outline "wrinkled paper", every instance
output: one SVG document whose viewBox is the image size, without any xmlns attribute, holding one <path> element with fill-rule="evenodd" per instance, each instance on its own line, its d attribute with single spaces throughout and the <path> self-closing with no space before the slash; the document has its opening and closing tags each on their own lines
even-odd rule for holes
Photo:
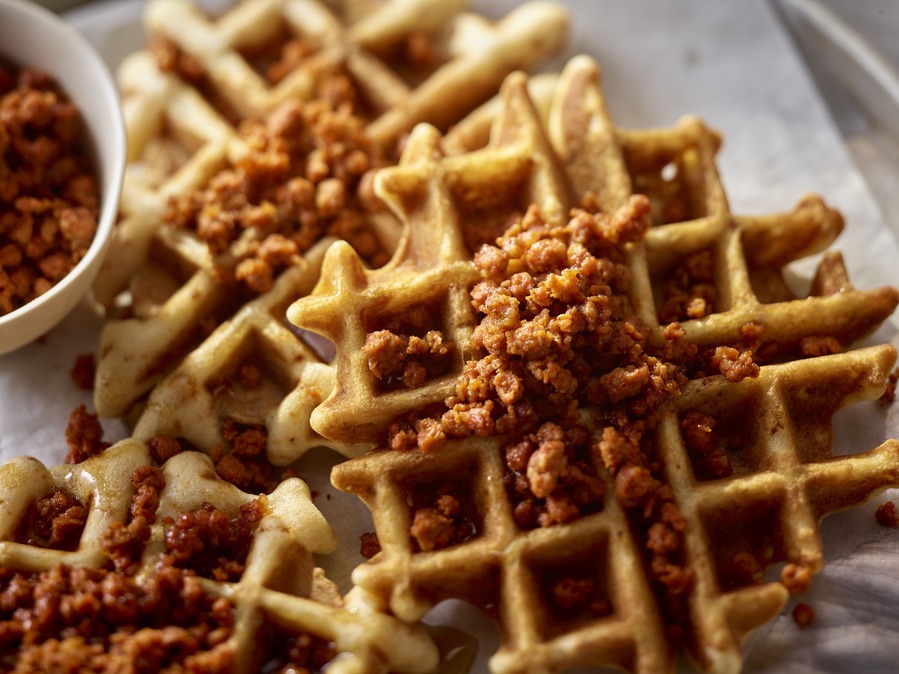
<svg viewBox="0 0 899 674">
<path fill-rule="evenodd" d="M 615 121 L 625 127 L 668 126 L 684 114 L 697 114 L 725 136 L 718 163 L 734 214 L 758 214 L 790 210 L 805 192 L 816 191 L 845 214 L 848 227 L 834 246 L 843 253 L 854 284 L 860 288 L 899 283 L 899 247 L 886 227 L 860 175 L 853 168 L 843 143 L 787 35 L 768 4 L 759 2 L 680 0 L 568 0 L 574 20 L 568 55 L 590 53 L 602 66 L 604 89 Z M 777 619 L 756 631 L 747 642 L 746 674 L 783 673 L 884 674 L 895 671 L 899 647 L 899 531 L 876 526 L 873 509 L 888 498 L 899 499 L 899 490 L 892 490 L 863 507 L 827 518 L 822 527 L 827 565 L 801 600 L 814 606 L 817 615 L 812 626 L 799 630 L 790 616 L 791 603 Z M 75 388 L 68 374 L 77 354 L 96 352 L 101 319 L 86 302 L 42 341 L 0 359 L 0 459 L 28 453 L 54 465 L 65 457 L 64 430 L 70 411 L 83 402 L 91 408 L 91 394 Z M 320 561 L 346 591 L 351 569 L 360 562 L 358 536 L 373 529 L 367 510 L 354 498 L 331 490 L 327 470 L 339 457 L 323 450 L 304 457 L 301 472 L 319 494 L 316 502 L 341 537 L 341 550 Z M 144 44 L 140 23 L 141 2 L 130 1 L 90 5 L 69 15 L 69 19 L 93 41 L 114 68 L 125 55 Z M 874 403 L 865 403 L 836 416 L 837 452 L 864 451 L 899 433 L 899 404 L 885 409 Z M 446 602 L 425 617 L 430 624 L 449 623 L 478 637 L 480 646 L 473 671 L 485 673 L 487 660 L 498 646 L 494 626 L 475 609 L 460 602 Z M 499 17 L 517 4 L 511 0 L 487 0 L 474 4 L 486 14 Z M 869 341 L 898 341 L 896 316 Z M 809 282 L 814 261 L 804 261 L 795 267 L 797 283 Z M 106 420 L 107 437 L 116 441 L 127 433 L 122 424 Z M 687 663 L 679 663 L 683 673 L 692 671 Z"/>
</svg>

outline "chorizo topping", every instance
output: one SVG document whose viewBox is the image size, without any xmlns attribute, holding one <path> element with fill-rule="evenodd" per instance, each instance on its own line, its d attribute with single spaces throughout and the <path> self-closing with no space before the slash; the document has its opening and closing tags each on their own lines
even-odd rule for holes
<svg viewBox="0 0 899 674">
<path fill-rule="evenodd" d="M 894 502 L 891 500 L 885 502 L 879 506 L 875 512 L 876 521 L 882 526 L 889 528 L 894 528 L 899 526 L 899 513 Z"/>
<path fill-rule="evenodd" d="M 102 440 L 104 431 L 97 415 L 87 411 L 86 405 L 82 404 L 71 412 L 65 432 L 69 451 L 64 462 L 71 464 L 79 463 L 98 454 L 109 447 L 109 443 Z"/>
<path fill-rule="evenodd" d="M 69 273 L 85 255 L 96 233 L 100 199 L 96 168 L 89 154 L 85 127 L 79 111 L 48 74 L 29 68 L 18 70 L 0 60 L 0 315 L 14 311 L 47 291 Z"/>
<path fill-rule="evenodd" d="M 265 511 L 264 499 L 246 502 L 233 519 L 206 503 L 197 511 L 165 520 L 164 549 L 153 566 L 136 575 L 141 565 L 165 484 L 161 469 L 143 465 L 130 477 L 134 490 L 128 523 L 117 523 L 104 534 L 100 545 L 111 561 L 112 569 L 69 568 L 61 565 L 42 573 L 28 573 L 0 567 L 0 663 L 14 672 L 83 671 L 111 674 L 122 672 L 178 672 L 198 674 L 229 674 L 234 671 L 236 653 L 228 641 L 233 634 L 236 612 L 230 601 L 206 592 L 198 576 L 208 576 L 221 581 L 239 581 L 252 537 Z M 83 523 L 86 513 L 76 499 L 55 488 L 35 506 L 35 515 L 21 531 L 28 544 L 71 549 L 78 543 L 67 524 L 73 521 Z M 286 633 L 273 624 L 265 633 L 273 635 L 266 671 L 301 671 L 305 667 L 317 671 L 336 655 L 334 644 L 311 635 Z"/>
<path fill-rule="evenodd" d="M 480 317 L 471 339 L 482 356 L 466 363 L 454 393 L 441 409 L 397 420 L 389 430 L 388 445 L 401 450 L 439 451 L 448 438 L 499 435 L 505 439 L 505 483 L 517 524 L 524 529 L 566 523 L 603 508 L 607 480 L 644 540 L 649 577 L 662 596 L 669 623 L 676 626 L 686 620 L 686 598 L 693 581 L 683 557 L 684 519 L 663 479 L 653 440 L 660 407 L 677 395 L 690 376 L 720 373 L 733 382 L 758 375 L 753 344 L 702 350 L 684 340 L 685 330 L 676 322 L 666 327 L 662 346 L 650 345 L 648 331 L 630 301 L 631 272 L 627 264 L 626 247 L 643 239 L 650 225 L 650 203 L 645 197 L 635 196 L 613 214 L 597 213 L 588 200 L 561 226 L 546 222 L 534 205 L 491 245 L 483 245 L 473 258 L 483 280 L 471 289 L 472 304 Z M 714 310 L 713 261 L 710 250 L 691 257 L 671 285 L 671 319 L 700 317 Z M 684 435 L 714 472 L 724 475 L 730 467 L 712 432 L 714 420 L 701 415 L 684 418 Z M 411 532 L 422 550 L 456 544 L 449 516 L 432 508 L 416 511 Z M 405 343 L 391 334 L 371 370 L 397 371 L 403 365 Z M 566 583 L 553 592 L 563 602 L 583 594 L 578 583 Z M 764 329 L 750 324 L 744 331 L 743 342 L 757 339 Z"/>
<path fill-rule="evenodd" d="M 360 555 L 366 559 L 370 559 L 376 555 L 381 549 L 380 544 L 376 532 L 372 531 L 363 533 L 360 537 Z"/>
<path fill-rule="evenodd" d="M 567 576 L 557 581 L 552 585 L 551 592 L 552 602 L 555 607 L 564 613 L 572 613 L 586 608 L 593 616 L 601 616 L 609 614 L 611 610 L 611 605 L 607 598 L 596 598 L 596 584 L 591 578 L 578 578 Z"/>
<path fill-rule="evenodd" d="M 161 563 L 143 580 L 114 571 L 60 566 L 38 574 L 0 569 L 0 658 L 17 672 L 62 671 L 86 671 L 99 673 L 169 671 L 224 674 L 233 670 L 234 652 L 227 644 L 234 623 L 234 609 L 227 600 L 210 596 L 203 591 L 196 576 Z"/>
<path fill-rule="evenodd" d="M 803 628 L 809 626 L 814 621 L 815 615 L 814 608 L 808 604 L 804 603 L 799 603 L 793 608 L 792 615 L 794 621 L 798 627 Z"/>
<path fill-rule="evenodd" d="M 96 359 L 93 353 L 87 353 L 78 355 L 70 372 L 70 376 L 75 386 L 80 389 L 85 390 L 91 390 L 93 387 L 96 368 Z"/>
<path fill-rule="evenodd" d="M 209 451 L 219 477 L 244 491 L 270 493 L 282 479 L 290 475 L 284 472 L 279 473 L 266 458 L 267 430 L 264 426 L 241 424 L 229 418 L 222 423 L 222 434 L 229 449 L 217 445 Z"/>
<path fill-rule="evenodd" d="M 26 544 L 46 548 L 70 551 L 76 549 L 86 522 L 87 512 L 83 505 L 78 499 L 59 488 L 53 487 L 29 509 L 16 539 Z"/>
<path fill-rule="evenodd" d="M 723 443 L 715 431 L 716 419 L 693 409 L 681 420 L 681 428 L 685 444 L 693 460 L 694 469 L 700 479 L 714 479 L 728 477 L 733 473 L 733 467 L 729 456 L 723 447 Z"/>
<path fill-rule="evenodd" d="M 370 325 L 362 351 L 366 357 L 369 370 L 382 390 L 393 390 L 404 387 L 411 389 L 417 388 L 431 378 L 441 375 L 448 369 L 453 351 L 451 343 L 446 340 L 442 331 L 430 328 L 437 308 L 421 303 L 407 308 L 401 317 L 381 316 Z"/>
<path fill-rule="evenodd" d="M 304 674 L 324 671 L 325 667 L 337 654 L 336 644 L 316 636 L 304 633 L 297 636 L 291 635 L 280 635 L 273 646 L 271 656 L 263 671 L 281 674 Z M 278 627 L 272 624 L 271 628 L 277 634 Z"/>
<path fill-rule="evenodd" d="M 441 489 L 430 506 L 417 508 L 414 512 L 410 533 L 420 551 L 427 552 L 441 549 L 467 540 L 475 533 L 475 525 L 466 517 L 459 497 L 445 489 Z"/>
<path fill-rule="evenodd" d="M 781 572 L 781 583 L 793 594 L 798 594 L 807 591 L 811 582 L 812 572 L 809 567 L 802 565 L 790 563 L 785 565 Z"/>
<path fill-rule="evenodd" d="M 167 556 L 175 567 L 192 569 L 200 575 L 220 581 L 238 581 L 243 573 L 245 561 L 255 529 L 264 512 L 264 506 L 256 502 L 250 502 L 241 506 L 238 517 L 231 518 L 205 502 L 196 512 L 181 513 L 175 518 L 166 518 L 164 522 Z"/>
<path fill-rule="evenodd" d="M 135 572 L 140 561 L 142 551 L 151 534 L 150 527 L 155 521 L 160 499 L 159 495 L 164 486 L 164 479 L 160 468 L 145 466 L 137 469 L 131 477 L 131 483 L 135 490 L 127 523 L 114 522 L 101 538 L 101 547 L 106 555 L 111 559 L 116 570 L 131 573 Z"/>
<path fill-rule="evenodd" d="M 381 330 L 368 334 L 362 350 L 368 360 L 369 369 L 375 377 L 389 387 L 396 381 L 400 381 L 406 388 L 417 388 L 436 373 L 446 369 L 446 358 L 450 352 L 449 346 L 445 343 L 442 332 L 434 330 L 429 331 L 422 337 L 414 335 L 399 335 L 387 330 Z"/>
<path fill-rule="evenodd" d="M 810 336 L 801 339 L 799 348 L 802 357 L 815 357 L 840 353 L 843 351 L 842 346 L 836 338 L 829 336 Z"/>
<path fill-rule="evenodd" d="M 672 270 L 664 285 L 662 295 L 662 305 L 659 311 L 659 320 L 663 323 L 703 318 L 715 312 L 716 293 L 714 280 L 714 257 L 710 248 L 689 255 Z"/>
<path fill-rule="evenodd" d="M 712 370 L 721 374 L 730 382 L 737 383 L 748 377 L 753 378 L 757 377 L 759 373 L 759 365 L 754 362 L 752 351 L 748 350 L 741 351 L 736 348 L 728 346 L 720 346 L 715 348 L 711 361 Z"/>
<path fill-rule="evenodd" d="M 160 671 L 180 664 L 179 672 L 231 672 L 234 654 L 225 644 L 233 628 L 234 611 L 229 601 L 206 594 L 198 582 L 197 573 L 208 570 L 205 558 L 197 558 L 188 536 L 166 537 L 166 551 L 143 581 L 135 577 L 159 504 L 159 495 L 165 484 L 160 468 L 142 466 L 130 477 L 134 490 L 128 523 L 116 522 L 102 537 L 101 546 L 112 562 L 113 570 L 59 567 L 39 574 L 17 573 L 9 569 L 0 569 L 0 658 L 15 660 L 20 671 L 56 671 L 56 667 L 80 662 L 85 671 Z M 68 530 L 68 521 L 80 521 L 79 536 L 86 514 L 79 503 L 59 490 L 54 490 L 37 505 L 37 522 L 48 524 L 49 531 L 39 531 L 37 535 L 55 540 L 60 529 Z M 258 521 L 261 511 L 251 506 L 249 520 Z M 209 532 L 201 528 L 195 535 L 209 536 Z M 210 539 L 214 550 L 221 538 Z M 73 549 L 78 541 L 76 536 L 69 547 Z M 242 550 L 236 549 L 238 561 Z"/>
<path fill-rule="evenodd" d="M 158 436 L 148 440 L 147 443 L 151 457 L 155 463 L 161 464 L 183 451 L 180 441 L 176 438 L 168 436 Z"/>
<path fill-rule="evenodd" d="M 164 219 L 170 224 L 192 231 L 207 244 L 212 254 L 217 256 L 243 237 L 247 242 L 247 252 L 233 269 L 233 278 L 254 293 L 267 293 L 278 273 L 297 259 L 322 237 L 334 236 L 348 241 L 367 262 L 379 267 L 388 257 L 367 221 L 367 204 L 374 200 L 363 192 L 371 187 L 362 177 L 370 170 L 386 163 L 379 149 L 364 136 L 364 119 L 354 114 L 352 100 L 335 102 L 317 99 L 287 102 L 264 119 L 243 121 L 239 133 L 250 149 L 244 157 L 213 177 L 204 189 L 196 189 L 171 199 Z"/>
</svg>

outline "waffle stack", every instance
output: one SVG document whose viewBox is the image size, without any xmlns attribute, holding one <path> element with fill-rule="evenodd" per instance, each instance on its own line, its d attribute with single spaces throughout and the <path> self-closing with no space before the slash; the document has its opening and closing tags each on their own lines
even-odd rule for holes
<svg viewBox="0 0 899 674">
<path fill-rule="evenodd" d="M 825 515 L 859 504 L 886 487 L 899 484 L 899 442 L 893 440 L 862 454 L 833 455 L 832 416 L 843 406 L 881 396 L 897 356 L 889 345 L 846 350 L 890 315 L 899 300 L 897 289 L 855 290 L 837 254 L 825 255 L 807 297 L 796 297 L 783 279 L 783 265 L 826 248 L 843 227 L 842 219 L 816 197 L 805 197 L 793 212 L 757 218 L 731 215 L 713 158 L 721 140 L 693 117 L 668 130 L 632 131 L 615 128 L 606 111 L 595 63 L 577 57 L 559 77 L 544 121 L 529 97 L 523 75 L 507 79 L 486 146 L 475 150 L 482 132 L 443 145 L 436 129 L 422 125 L 412 132 L 398 166 L 378 172 L 374 189 L 407 228 L 390 263 L 383 270 L 367 271 L 351 248 L 337 244 L 327 252 L 317 289 L 291 306 L 288 318 L 301 328 L 317 331 L 336 344 L 336 387 L 312 415 L 312 428 L 332 442 L 379 444 L 381 449 L 336 466 L 331 477 L 336 487 L 360 496 L 373 514 L 381 552 L 354 571 L 353 580 L 400 619 L 413 622 L 442 600 L 457 597 L 473 602 L 499 621 L 502 646 L 489 663 L 494 672 L 552 672 L 579 665 L 613 665 L 643 673 L 674 671 L 674 654 L 682 646 L 702 671 L 739 672 L 745 636 L 780 612 L 791 591 L 800 593 L 823 564 L 818 524 Z M 466 381 L 471 390 L 499 385 L 470 378 L 469 365 L 483 356 L 486 340 L 477 338 L 479 316 L 464 297 L 480 297 L 472 261 L 479 246 L 512 229 L 525 237 L 530 217 L 546 233 L 562 226 L 579 203 L 608 214 L 605 224 L 619 222 L 624 208 L 653 224 L 624 247 L 615 273 L 627 279 L 635 329 L 649 348 L 715 353 L 717 357 L 688 366 L 675 395 L 660 397 L 654 425 L 639 439 L 658 491 L 644 502 L 623 489 L 614 455 L 604 455 L 604 441 L 575 464 L 596 497 L 580 515 L 541 526 L 522 524 L 510 467 L 509 427 L 468 410 L 469 436 L 428 444 L 444 410 L 465 397 L 451 382 Z M 398 372 L 389 359 L 364 358 L 373 336 L 385 330 L 402 336 L 413 366 Z M 596 439 L 610 420 L 608 408 L 587 399 L 569 419 Z M 667 559 L 644 518 L 654 507 L 666 513 L 672 565 L 655 567 Z M 390 449 L 404 423 L 417 431 L 418 448 Z M 432 521 L 453 521 L 448 536 L 419 527 L 423 510 Z M 716 451 L 704 452 L 699 437 L 716 437 Z M 585 601 L 566 599 L 573 586 Z"/>
<path fill-rule="evenodd" d="M 194 4 L 181 0 L 155 0 L 146 7 L 145 26 L 155 48 L 129 56 L 120 71 L 130 151 L 119 224 L 108 260 L 94 291 L 110 319 L 102 335 L 95 393 L 96 408 L 102 416 L 128 418 L 137 436 L 176 435 L 205 450 L 228 444 L 221 427 L 225 420 L 267 428 L 271 462 L 285 466 L 314 445 L 326 445 L 352 456 L 369 447 L 333 443 L 307 427 L 308 413 L 333 387 L 333 371 L 315 345 L 296 339 L 281 317 L 289 301 L 308 293 L 316 281 L 325 247 L 351 229 L 354 245 L 367 245 L 369 263 L 378 264 L 381 251 L 391 252 L 399 236 L 398 224 L 382 207 L 363 200 L 365 170 L 390 161 L 394 146 L 415 123 L 424 120 L 448 126 L 492 94 L 504 76 L 515 69 L 531 67 L 560 47 L 566 30 L 566 14 L 548 3 L 527 3 L 496 24 L 462 12 L 464 3 L 393 0 L 381 3 L 344 3 L 332 9 L 314 0 L 258 0 L 241 4 L 215 20 L 207 19 Z M 337 107 L 350 127 L 349 138 L 312 140 L 320 145 L 290 159 L 314 186 L 338 177 L 344 200 L 327 219 L 327 226 L 288 256 L 266 287 L 247 294 L 233 278 L 263 244 L 266 231 L 252 222 L 234 239 L 214 247 L 167 215 L 173 200 L 221 185 L 223 172 L 237 171 L 259 151 L 258 136 L 248 135 L 247 127 L 281 124 L 291 106 L 308 110 L 312 100 L 329 110 Z M 262 374 L 263 388 L 243 386 L 239 373 L 247 367 Z M 356 161 L 348 178 L 340 172 L 350 160 Z M 299 215 L 278 214 L 284 222 L 301 220 Z M 265 214 L 266 203 L 246 197 Z"/>
<path fill-rule="evenodd" d="M 186 602 L 195 606 L 211 603 L 216 620 L 228 627 L 228 638 L 191 654 L 187 661 L 178 661 L 176 630 L 178 610 L 174 610 L 166 627 L 145 626 L 136 632 L 109 637 L 112 651 L 128 656 L 127 640 L 169 642 L 166 663 L 209 667 L 203 671 L 257 672 L 266 664 L 272 640 L 310 637 L 334 644 L 332 672 L 428 672 L 437 665 L 438 652 L 424 631 L 372 610 L 358 590 L 342 600 L 335 587 L 314 564 L 312 555 L 330 552 L 338 545 L 335 534 L 311 501 L 309 488 L 296 477 L 282 482 L 275 491 L 259 503 L 250 547 L 241 568 L 226 578 L 187 566 L 186 583 L 195 589 Z M 73 574 L 89 579 L 89 571 L 111 567 L 109 547 L 104 550 L 104 535 L 118 527 L 121 533 L 137 518 L 135 492 L 139 487 L 128 478 L 152 466 L 150 448 L 138 440 L 126 440 L 79 464 L 47 468 L 31 457 L 11 460 L 0 469 L 0 492 L 3 504 L 3 528 L 0 532 L 0 563 L 7 574 Z M 226 523 L 256 498 L 217 478 L 208 457 L 197 452 L 183 452 L 162 463 L 160 474 L 164 484 L 137 563 L 117 570 L 146 588 L 159 580 L 161 559 L 185 550 L 169 546 L 179 529 L 171 524 L 215 508 Z M 51 492 L 75 499 L 87 512 L 77 539 L 56 547 L 22 536 L 31 511 Z M 44 631 L 59 623 L 64 646 L 80 633 L 79 621 L 88 609 L 67 611 L 64 600 L 52 618 L 31 628 Z M 47 659 L 52 650 L 53 639 L 40 645 L 25 642 L 16 656 L 22 669 L 31 649 L 43 650 Z M 91 649 L 81 644 L 57 665 L 71 665 L 75 656 Z M 91 584 L 84 581 L 72 596 L 90 596 Z M 103 583 L 105 592 L 114 592 L 108 575 Z M 56 671 L 45 658 L 42 671 Z M 120 625 L 110 624 L 110 632 Z"/>
</svg>

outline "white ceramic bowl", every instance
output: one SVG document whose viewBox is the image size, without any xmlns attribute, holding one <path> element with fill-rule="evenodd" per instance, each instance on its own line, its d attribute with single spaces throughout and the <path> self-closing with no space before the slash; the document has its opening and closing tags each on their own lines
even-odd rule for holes
<svg viewBox="0 0 899 674">
<path fill-rule="evenodd" d="M 47 292 L 19 309 L 0 317 L 0 354 L 7 353 L 33 341 L 50 330 L 75 308 L 87 293 L 99 269 L 107 249 L 116 217 L 125 165 L 126 145 L 124 126 L 117 89 L 107 66 L 87 40 L 59 17 L 33 2 L 22 0 L 0 0 L 0 55 L 19 67 L 34 67 L 51 74 L 81 112 L 92 142 L 98 171 L 102 202 L 96 235 L 86 255 L 71 272 Z"/>
</svg>

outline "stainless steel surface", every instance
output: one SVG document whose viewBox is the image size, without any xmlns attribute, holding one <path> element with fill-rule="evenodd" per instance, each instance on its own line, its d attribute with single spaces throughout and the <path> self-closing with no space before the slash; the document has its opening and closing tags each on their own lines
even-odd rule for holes
<svg viewBox="0 0 899 674">
<path fill-rule="evenodd" d="M 899 4 L 894 0 L 819 0 L 820 3 L 829 9 L 845 23 L 856 31 L 895 68 L 899 70 L 899 40 L 896 39 L 899 34 Z"/>
<path fill-rule="evenodd" d="M 899 61 L 899 43 L 886 38 L 899 32 L 899 4 L 877 0 L 866 0 L 860 3 L 840 3 L 815 0 L 776 0 L 782 16 L 841 132 L 856 166 L 864 176 L 893 233 L 899 237 L 899 79 L 895 67 Z M 839 14 L 832 6 L 843 8 Z"/>
</svg>

